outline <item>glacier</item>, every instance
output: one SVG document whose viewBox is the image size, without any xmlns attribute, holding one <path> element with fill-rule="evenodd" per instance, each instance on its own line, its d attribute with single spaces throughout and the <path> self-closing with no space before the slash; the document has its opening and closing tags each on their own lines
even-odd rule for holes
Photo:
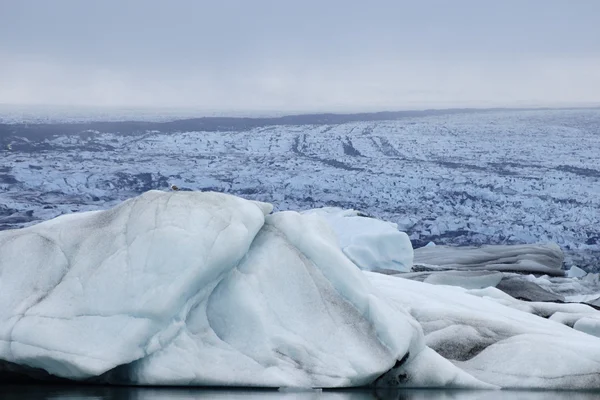
<svg viewBox="0 0 600 400">
<path fill-rule="evenodd" d="M 51 118 L 33 118 L 23 111 L 14 113 L 0 109 L 0 230 L 22 227 L 66 213 L 105 209 L 151 189 L 167 189 L 173 183 L 183 190 L 219 191 L 274 204 L 277 211 L 310 209 L 328 206 L 356 209 L 398 224 L 399 229 L 408 234 L 415 249 L 433 241 L 439 245 L 524 244 L 552 242 L 561 246 L 567 267 L 577 266 L 588 272 L 600 272 L 600 169 L 598 163 L 600 109 L 504 110 L 455 110 L 351 116 L 320 115 L 277 118 L 208 118 L 186 119 L 189 115 L 149 122 L 144 114 L 104 115 L 81 119 L 58 114 Z"/>
<path fill-rule="evenodd" d="M 346 245 L 354 242 L 368 257 L 353 257 L 363 263 L 386 263 L 398 259 L 409 263 L 413 254 L 400 234 L 392 236 L 391 225 L 347 210 L 331 209 L 300 213 L 292 211 L 274 212 L 271 204 L 213 192 L 172 192 L 150 191 L 107 210 L 68 214 L 26 228 L 0 231 L 0 374 L 18 373 L 36 377 L 42 371 L 54 377 L 86 382 L 144 385 L 241 386 L 296 388 L 333 388 L 372 385 L 379 387 L 553 388 L 585 389 L 600 388 L 600 314 L 592 305 L 518 300 L 497 287 L 504 279 L 516 277 L 514 273 L 474 271 L 474 281 L 466 284 L 465 271 L 409 272 L 408 264 L 393 269 L 357 265 Z M 577 278 L 520 275 L 522 280 L 566 294 L 594 277 Z M 390 258 L 390 240 L 400 246 L 396 256 Z M 426 273 L 432 282 L 414 280 L 418 274 Z"/>
</svg>

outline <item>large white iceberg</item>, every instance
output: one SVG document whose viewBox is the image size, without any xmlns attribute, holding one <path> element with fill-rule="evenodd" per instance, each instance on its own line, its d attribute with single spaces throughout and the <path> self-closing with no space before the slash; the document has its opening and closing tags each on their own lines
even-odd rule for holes
<svg viewBox="0 0 600 400">
<path fill-rule="evenodd" d="M 446 275 L 435 285 L 363 271 L 341 250 L 339 238 L 319 213 L 271 212 L 271 205 L 216 193 L 150 191 L 109 210 L 64 216 L 24 229 L 0 232 L 0 375 L 9 371 L 37 375 L 40 369 L 56 377 L 101 382 L 158 385 L 251 386 L 272 387 L 341 387 L 373 384 L 380 387 L 420 387 L 443 386 L 479 388 L 514 387 L 553 387 L 600 388 L 600 340 L 593 308 L 580 305 L 525 304 L 496 289 L 485 286 L 490 277 L 465 285 L 474 289 L 438 285 L 445 282 L 465 283 L 464 277 Z M 579 324 L 579 332 L 568 324 Z"/>
<path fill-rule="evenodd" d="M 416 359 L 424 348 L 420 326 L 400 307 L 391 305 L 377 293 L 359 269 L 340 251 L 335 235 L 318 216 L 286 212 L 269 215 L 272 206 L 222 194 L 181 192 L 169 193 L 152 191 L 110 210 L 65 216 L 24 229 L 0 232 L 0 359 L 27 368 L 42 369 L 55 376 L 76 379 L 98 378 L 109 381 L 143 384 L 334 387 L 368 385 L 403 359 Z M 466 386 L 480 384 L 454 367 L 445 366 L 446 374 L 437 374 L 431 382 L 445 384 L 448 378 Z M 441 357 L 428 354 L 430 362 L 446 363 Z"/>
</svg>

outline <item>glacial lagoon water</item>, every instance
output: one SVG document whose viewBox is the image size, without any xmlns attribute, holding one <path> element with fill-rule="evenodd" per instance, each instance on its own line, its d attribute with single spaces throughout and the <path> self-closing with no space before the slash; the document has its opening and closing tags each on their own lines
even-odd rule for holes
<svg viewBox="0 0 600 400">
<path fill-rule="evenodd" d="M 556 400 L 560 399 L 579 400 L 591 400 L 600 399 L 600 391 L 518 391 L 508 390 L 486 391 L 450 390 L 422 390 L 418 389 L 404 390 L 354 390 L 332 391 L 296 391 L 254 390 L 246 389 L 234 390 L 224 389 L 220 390 L 199 388 L 162 388 L 130 387 L 82 386 L 29 385 L 2 385 L 0 389 L 0 399 L 5 400 L 72 400 L 76 399 L 101 400 L 189 400 L 204 399 L 227 400 L 257 400 L 261 399 L 272 400 L 278 399 L 293 400 L 441 400 Z"/>
</svg>

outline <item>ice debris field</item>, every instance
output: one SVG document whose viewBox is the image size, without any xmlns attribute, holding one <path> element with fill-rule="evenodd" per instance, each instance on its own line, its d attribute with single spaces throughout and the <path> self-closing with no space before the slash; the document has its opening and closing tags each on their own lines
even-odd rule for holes
<svg viewBox="0 0 600 400">
<path fill-rule="evenodd" d="M 563 249 L 566 267 L 576 266 L 590 272 L 600 272 L 600 109 L 544 110 L 452 110 L 354 115 L 317 115 L 270 118 L 205 118 L 181 120 L 147 120 L 136 122 L 107 115 L 100 123 L 77 114 L 38 118 L 22 113 L 0 111 L 0 229 L 16 228 L 74 211 L 102 210 L 150 189 L 166 189 L 173 184 L 184 190 L 211 190 L 273 203 L 277 210 L 304 210 L 330 206 L 355 209 L 398 224 L 400 230 L 407 233 L 415 249 L 432 241 L 437 244 L 458 245 L 556 243 Z M 123 118 L 140 118 L 140 114 L 119 116 Z"/>
<path fill-rule="evenodd" d="M 490 246 L 456 252 L 453 248 L 430 246 L 413 250 L 407 235 L 388 222 L 363 216 L 351 210 L 329 208 L 301 212 L 289 211 L 273 212 L 273 205 L 216 192 L 150 191 L 105 210 L 68 214 L 26 228 L 0 231 L 0 377 L 28 376 L 38 379 L 64 378 L 78 381 L 144 385 L 243 386 L 297 388 L 330 388 L 371 385 L 378 387 L 414 387 L 600 389 L 600 324 L 598 276 L 575 268 L 563 277 L 561 249 L 556 245 Z"/>
</svg>

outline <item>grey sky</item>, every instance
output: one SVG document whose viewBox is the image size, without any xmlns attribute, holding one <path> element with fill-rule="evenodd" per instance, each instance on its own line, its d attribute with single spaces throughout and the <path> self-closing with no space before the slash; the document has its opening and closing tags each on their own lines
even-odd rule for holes
<svg viewBox="0 0 600 400">
<path fill-rule="evenodd" d="M 574 105 L 600 102 L 600 0 L 376 0 L 368 1 L 348 0 L 245 0 L 0 0 L 0 103 L 179 107 L 223 110 L 338 111 L 467 106 Z"/>
</svg>

